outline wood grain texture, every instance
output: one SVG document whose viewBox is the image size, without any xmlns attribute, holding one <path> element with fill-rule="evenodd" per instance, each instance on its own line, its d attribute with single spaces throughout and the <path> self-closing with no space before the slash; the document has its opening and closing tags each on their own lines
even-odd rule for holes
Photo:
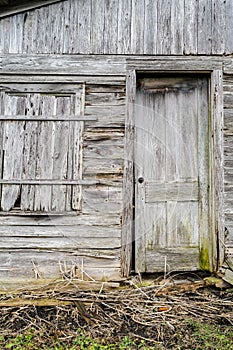
<svg viewBox="0 0 233 350">
<path fill-rule="evenodd" d="M 145 26 L 145 22 L 144 24 L 145 18 L 145 14 L 144 16 L 145 10 L 145 1 L 143 0 L 132 0 L 132 9 L 131 30 L 131 34 L 132 32 L 131 39 L 131 45 L 130 52 L 134 52 L 137 54 L 143 54 L 144 52 L 144 33 L 143 29 Z"/>
<path fill-rule="evenodd" d="M 156 37 L 157 39 L 157 30 L 158 26 L 157 21 L 158 23 L 157 12 L 157 2 L 152 0 L 145 0 L 145 5 L 144 34 L 144 48 L 143 53 L 146 54 L 154 54 L 158 51 L 156 46 L 157 42 Z"/>
<path fill-rule="evenodd" d="M 124 167 L 122 207 L 122 250 L 121 254 L 122 264 L 122 276 L 128 276 L 130 272 L 132 265 L 132 249 L 134 242 L 135 237 L 133 233 L 134 227 L 133 217 L 134 213 L 133 203 L 134 189 L 134 124 L 134 119 L 135 105 L 134 107 L 136 88 L 136 75 L 135 71 L 129 71 L 127 75 L 126 92 L 126 109 L 125 129 L 124 152 Z"/>
<path fill-rule="evenodd" d="M 135 245 L 136 271 L 151 272 L 158 271 L 158 265 L 153 258 L 154 266 L 147 260 L 147 256 L 152 257 L 152 250 L 158 258 L 161 249 L 168 248 L 169 252 L 173 248 L 176 256 L 176 249 L 183 248 L 185 260 L 194 247 L 197 255 L 192 269 L 198 269 L 201 265 L 203 251 L 205 247 L 202 238 L 204 234 L 207 243 L 206 231 L 208 233 L 208 188 L 209 154 L 207 80 L 182 76 L 173 77 L 161 75 L 161 77 L 142 78 L 138 80 L 135 107 Z M 178 261 L 173 261 L 174 270 L 179 266 L 182 270 L 186 267 L 181 265 L 179 254 L 177 254 Z"/>
<path fill-rule="evenodd" d="M 197 31 L 198 15 L 198 11 L 197 0 L 185 0 L 184 7 L 184 26 L 185 30 L 184 31 L 184 53 L 187 54 L 191 54 L 195 55 L 197 52 L 197 34 L 196 36 Z"/>
<path fill-rule="evenodd" d="M 198 10 L 197 14 L 198 22 L 197 34 L 198 42 L 198 53 L 201 54 L 211 54 L 212 48 L 212 15 L 211 17 L 212 11 L 212 1 L 210 0 L 198 0 Z"/>
<path fill-rule="evenodd" d="M 13 117 L 11 123 L 22 126 L 22 147 L 17 149 L 17 155 L 22 151 L 23 156 L 16 159 L 22 165 L 22 176 L 11 179 L 1 179 L 2 186 L 21 190 L 21 205 L 9 213 L 3 212 L 0 218 L 0 228 L 2 239 L 0 243 L 1 249 L 8 251 L 6 245 L 11 246 L 11 261 L 8 266 L 0 266 L 0 278 L 7 277 L 14 278 L 19 274 L 24 278 L 36 276 L 37 273 L 48 278 L 61 275 L 62 271 L 69 274 L 71 270 L 79 277 L 85 278 L 89 275 L 93 278 L 119 278 L 121 273 L 120 268 L 122 187 L 123 167 L 124 132 L 125 87 L 122 81 L 120 85 L 103 79 L 99 83 L 90 85 L 67 83 L 54 84 L 56 79 L 52 78 L 46 83 L 33 83 L 24 78 L 24 83 L 5 83 L 1 84 L 0 105 L 0 114 Z M 88 119 L 88 108 L 99 109 L 97 115 L 101 116 L 101 112 L 108 124 L 100 120 L 98 126 L 92 124 L 98 119 L 90 118 L 85 131 L 83 122 L 85 105 Z M 1 128 L 0 139 L 1 145 L 5 136 L 12 143 L 14 138 L 6 136 L 6 128 Z M 33 262 L 26 253 L 31 250 L 38 251 Z M 16 269 L 17 259 L 21 259 L 21 264 Z M 1 124 L 7 126 L 11 121 L 6 120 Z M 83 211 L 77 216 L 74 210 Z M 81 119 L 74 123 L 74 116 Z M 85 92 L 88 98 L 85 103 Z M 19 141 L 16 137 L 15 141 L 19 145 Z M 67 262 L 60 262 L 60 258 Z M 6 155 L 1 152 L 1 157 Z M 36 163 L 32 160 L 37 159 Z"/>
<path fill-rule="evenodd" d="M 226 13 L 226 1 L 224 0 L 215 0 L 213 1 L 212 2 L 212 54 L 223 54 L 225 51 L 225 42 L 229 41 L 228 40 L 226 36 L 226 16 L 228 17 L 232 17 L 232 13 Z"/>
<path fill-rule="evenodd" d="M 213 116 L 213 120 L 212 129 L 215 136 L 213 140 L 213 167 L 214 171 L 212 179 L 212 185 L 213 205 L 211 209 L 213 212 L 211 213 L 213 222 L 215 235 L 213 236 L 214 242 L 218 242 L 219 246 L 214 246 L 213 257 L 213 267 L 216 268 L 214 265 L 217 261 L 221 265 L 223 261 L 224 257 L 224 212 L 224 200 L 223 196 L 224 192 L 224 184 L 223 161 L 223 102 L 222 98 L 223 94 L 222 75 L 222 70 L 215 70 L 212 75 L 212 83 L 211 87 L 212 95 L 211 105 Z"/>
<path fill-rule="evenodd" d="M 47 2 L 49 6 L 41 6 L 39 1 L 34 5 L 22 7 L 19 11 L 13 9 L 0 15 L 0 30 L 4 39 L 0 47 L 0 53 L 39 53 L 96 54 L 100 53 L 111 54 L 162 54 L 166 55 L 183 54 L 213 54 L 232 53 L 231 23 L 232 19 L 232 5 L 230 0 L 175 0 L 171 1 L 151 0 L 102 0 L 97 3 L 92 0 L 64 1 Z"/>
<path fill-rule="evenodd" d="M 226 24 L 226 29 L 225 38 L 226 36 L 225 43 L 225 53 L 228 54 L 233 52 L 233 38 L 231 34 L 232 30 L 233 22 L 233 15 L 232 17 L 233 9 L 233 4 L 231 0 L 226 0 L 226 6 L 225 4 L 226 14 L 226 21 L 225 26 Z"/>
</svg>

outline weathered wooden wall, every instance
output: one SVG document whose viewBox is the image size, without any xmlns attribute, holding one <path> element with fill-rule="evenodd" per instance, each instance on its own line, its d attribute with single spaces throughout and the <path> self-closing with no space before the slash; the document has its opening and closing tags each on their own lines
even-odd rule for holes
<svg viewBox="0 0 233 350">
<path fill-rule="evenodd" d="M 233 260 L 233 71 L 232 67 L 228 67 L 228 74 L 224 75 L 223 85 L 224 91 L 224 165 L 225 199 L 225 236 L 226 254 L 229 259 Z"/>
<path fill-rule="evenodd" d="M 0 213 L 0 279 L 19 278 L 49 278 L 59 276 L 104 279 L 116 279 L 120 276 L 121 264 L 120 260 L 121 252 L 121 224 L 124 139 L 125 89 L 125 79 L 119 79 L 114 83 L 114 77 L 102 77 L 93 82 L 93 77 L 85 78 L 91 81 L 85 85 L 85 101 L 84 118 L 95 119 L 84 123 L 82 153 L 82 188 L 81 209 L 78 215 L 71 211 L 61 213 L 51 212 L 46 215 L 46 213 L 34 211 L 29 212 L 18 208 Z M 19 90 L 20 84 L 11 84 L 3 82 L 5 78 L 2 76 L 0 87 L 2 91 L 13 86 Z M 69 84 L 60 84 L 62 92 L 62 85 L 66 89 Z M 63 81 L 70 78 L 60 77 Z M 46 186 L 47 190 L 53 186 Z M 51 83 L 52 78 L 47 77 Z M 3 99 L 1 105 L 3 111 Z M 24 89 L 27 84 L 23 83 Z M 55 77 L 54 80 L 60 79 Z M 15 77 L 11 77 L 16 81 Z"/>
<path fill-rule="evenodd" d="M 42 83 L 48 81 L 85 82 L 85 116 L 97 118 L 98 120 L 85 122 L 83 137 L 83 167 L 82 180 L 87 181 L 82 190 L 82 212 L 76 217 L 43 217 L 35 219 L 33 226 L 27 217 L 14 215 L 2 215 L 0 219 L 0 277 L 15 278 L 20 274 L 26 277 L 49 277 L 61 274 L 84 276 L 86 272 L 94 278 L 118 278 L 124 265 L 121 261 L 121 224 L 124 198 L 122 187 L 123 182 L 125 110 L 125 91 L 126 59 L 138 55 L 175 56 L 175 62 L 187 58 L 180 63 L 184 70 L 189 64 L 189 58 L 199 55 L 212 56 L 231 55 L 233 51 L 233 0 L 65 0 L 55 4 L 28 11 L 22 11 L 15 15 L 0 14 L 0 82 L 16 83 L 18 78 L 28 84 L 32 78 Z M 225 200 L 226 226 L 229 232 L 226 242 L 228 253 L 233 255 L 233 162 L 233 72 L 231 58 L 225 66 L 224 86 L 225 132 L 224 146 L 225 154 Z M 204 62 L 201 70 L 207 70 L 208 63 Z M 197 70 L 200 69 L 201 59 L 197 63 Z M 222 57 L 216 57 L 217 63 Z M 172 59 L 169 64 L 172 70 Z"/>
<path fill-rule="evenodd" d="M 231 54 L 233 50 L 233 38 L 232 34 L 233 20 L 233 0 L 103 0 L 64 0 L 64 1 L 27 12 L 20 13 L 14 16 L 3 18 L 0 22 L 0 53 L 64 53 L 87 54 L 130 54 L 189 55 L 204 54 L 208 55 Z"/>
</svg>

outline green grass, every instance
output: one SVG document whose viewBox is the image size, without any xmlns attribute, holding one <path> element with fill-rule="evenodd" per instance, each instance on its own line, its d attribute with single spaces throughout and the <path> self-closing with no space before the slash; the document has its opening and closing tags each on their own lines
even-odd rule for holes
<svg viewBox="0 0 233 350">
<path fill-rule="evenodd" d="M 104 342 L 99 341 L 92 339 L 84 334 L 80 333 L 74 341 L 72 345 L 66 345 L 61 343 L 61 341 L 52 339 L 53 344 L 52 346 L 48 344 L 48 340 L 45 339 L 45 345 L 42 344 L 42 339 L 39 339 L 39 335 L 34 330 L 30 330 L 25 333 L 17 335 L 16 337 L 8 337 L 0 336 L 0 343 L 1 349 L 20 350 L 116 350 L 114 349 L 123 350 L 139 349 L 142 350 L 153 350 L 157 348 L 151 347 L 146 346 L 143 340 L 136 343 L 136 341 L 131 339 L 128 337 L 124 337 L 119 343 L 111 344 L 104 344 Z"/>
<path fill-rule="evenodd" d="M 205 350 L 233 350 L 233 327 L 229 326 L 211 324 L 207 323 L 202 323 L 192 320 L 187 322 L 189 330 L 189 335 L 190 333 L 189 339 L 189 343 L 195 345 L 192 349 Z"/>
<path fill-rule="evenodd" d="M 191 320 L 187 320 L 178 327 L 173 335 L 171 334 L 165 338 L 163 344 L 154 345 L 150 347 L 143 340 L 137 339 L 131 339 L 128 337 L 123 337 L 119 343 L 107 343 L 103 340 L 95 340 L 84 334 L 81 329 L 78 329 L 76 338 L 59 340 L 55 335 L 48 337 L 32 329 L 25 332 L 14 337 L 8 336 L 0 336 L 0 349 L 21 350 L 132 350 L 136 349 L 143 350 L 164 350 L 169 349 L 182 350 L 186 349 L 207 350 L 233 350 L 233 327 L 229 326 L 219 325 L 207 323 L 201 323 L 193 319 Z"/>
</svg>

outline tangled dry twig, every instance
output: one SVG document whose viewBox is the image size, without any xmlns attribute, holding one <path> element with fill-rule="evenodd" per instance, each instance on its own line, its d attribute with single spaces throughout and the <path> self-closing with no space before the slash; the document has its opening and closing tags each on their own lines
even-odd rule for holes
<svg viewBox="0 0 233 350">
<path fill-rule="evenodd" d="M 61 339 L 69 341 L 77 335 L 77 329 L 80 328 L 92 337 L 100 339 L 104 338 L 108 341 L 117 341 L 125 335 L 143 339 L 149 344 L 158 344 L 172 338 L 183 325 L 185 319 L 197 317 L 199 321 L 226 324 L 233 324 L 233 300 L 231 295 L 210 287 L 199 289 L 191 287 L 187 292 L 173 287 L 173 294 L 168 281 L 162 283 L 143 286 L 137 284 L 136 280 L 131 280 L 129 286 L 106 292 L 101 287 L 99 291 L 83 291 L 78 288 L 78 284 L 71 283 L 74 288 L 70 291 L 64 291 L 60 286 L 44 293 L 22 293 L 17 297 L 26 302 L 20 306 L 9 306 L 0 308 L 0 334 L 16 334 L 30 328 L 34 329 L 45 337 L 55 334 Z M 58 301 L 55 306 L 36 306 L 38 301 L 46 297 L 46 301 L 51 300 Z M 10 299 L 15 299 L 12 295 L 6 295 L 1 298 L 1 303 Z"/>
</svg>

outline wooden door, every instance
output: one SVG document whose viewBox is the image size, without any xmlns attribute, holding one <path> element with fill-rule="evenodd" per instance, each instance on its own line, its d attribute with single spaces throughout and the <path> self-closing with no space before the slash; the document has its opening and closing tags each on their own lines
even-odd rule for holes
<svg viewBox="0 0 233 350">
<path fill-rule="evenodd" d="M 161 76 L 157 78 L 149 77 L 138 79 L 137 86 L 135 108 L 135 243 L 135 260 L 136 271 L 145 272 L 191 270 L 202 268 L 205 264 L 208 241 L 208 212 L 209 162 L 208 99 L 208 78 L 179 75 L 175 76 Z"/>
</svg>

